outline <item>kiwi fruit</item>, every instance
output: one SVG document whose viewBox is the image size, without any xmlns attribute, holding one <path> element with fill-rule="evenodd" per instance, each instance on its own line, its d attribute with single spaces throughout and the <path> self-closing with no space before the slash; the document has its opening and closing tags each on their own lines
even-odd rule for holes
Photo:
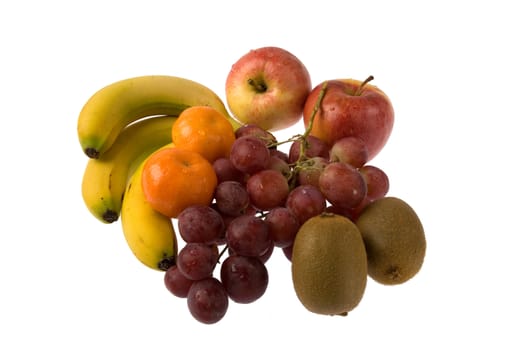
<svg viewBox="0 0 525 350">
<path fill-rule="evenodd" d="M 367 206 L 356 221 L 357 226 L 363 237 L 368 261 L 368 273 L 370 277 L 381 284 L 390 285 L 396 285 L 406 282 L 418 273 L 424 261 L 426 250 L 426 239 L 422 224 L 415 211 L 404 201 L 395 197 L 384 197 L 373 202 Z"/>
<path fill-rule="evenodd" d="M 326 315 L 345 315 L 357 306 L 363 296 L 367 281 L 367 261 L 364 243 L 357 227 L 352 221 L 345 217 L 330 213 L 324 213 L 309 219 L 300 227 L 294 242 L 292 254 L 292 278 L 295 291 L 301 303 L 311 312 Z"/>
</svg>

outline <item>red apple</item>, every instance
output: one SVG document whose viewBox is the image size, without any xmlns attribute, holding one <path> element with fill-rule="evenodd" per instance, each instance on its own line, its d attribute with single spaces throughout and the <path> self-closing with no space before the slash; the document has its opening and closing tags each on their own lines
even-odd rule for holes
<svg viewBox="0 0 525 350">
<path fill-rule="evenodd" d="M 309 73 L 304 64 L 293 54 L 279 47 L 262 47 L 248 52 L 232 65 L 226 81 L 226 98 L 229 109 L 235 118 L 245 124 L 254 124 L 268 131 L 275 131 L 287 128 L 300 120 L 302 116 L 304 103 L 312 87 Z"/>
<path fill-rule="evenodd" d="M 394 120 L 394 111 L 390 100 L 386 94 L 377 87 L 367 83 L 374 78 L 370 77 L 364 81 L 349 79 L 336 79 L 326 81 L 325 94 L 314 118 L 311 134 L 319 138 L 331 146 L 338 140 L 350 136 L 356 137 L 363 140 L 368 151 L 368 160 L 372 159 L 379 153 L 386 143 L 392 131 Z M 312 113 L 325 83 L 321 83 L 312 90 L 307 99 L 304 106 L 303 119 L 306 128 L 309 125 Z"/>
</svg>

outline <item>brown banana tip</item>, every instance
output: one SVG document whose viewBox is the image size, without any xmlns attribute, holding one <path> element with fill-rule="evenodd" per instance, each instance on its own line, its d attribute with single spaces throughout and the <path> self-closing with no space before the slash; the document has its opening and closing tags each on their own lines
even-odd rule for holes
<svg viewBox="0 0 525 350">
<path fill-rule="evenodd" d="M 171 266 L 175 265 L 175 257 L 173 256 L 169 257 L 167 257 L 161 260 L 158 264 L 158 268 L 163 271 L 167 271 Z"/>
<path fill-rule="evenodd" d="M 112 223 L 118 220 L 119 214 L 116 212 L 112 210 L 107 210 L 103 215 L 102 217 L 104 221 L 108 223 Z"/>
<path fill-rule="evenodd" d="M 90 158 L 98 159 L 97 158 L 99 157 L 100 153 L 99 151 L 94 148 L 89 148 L 91 147 L 84 149 L 85 154 Z"/>
</svg>

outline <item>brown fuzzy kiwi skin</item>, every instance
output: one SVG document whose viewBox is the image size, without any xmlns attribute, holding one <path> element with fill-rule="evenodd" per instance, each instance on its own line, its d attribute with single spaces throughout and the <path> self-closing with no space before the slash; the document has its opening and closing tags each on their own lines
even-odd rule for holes
<svg viewBox="0 0 525 350">
<path fill-rule="evenodd" d="M 394 197 L 384 197 L 368 205 L 358 218 L 356 224 L 363 237 L 365 244 L 368 260 L 368 273 L 371 278 L 384 285 L 396 285 L 404 283 L 416 275 L 420 270 L 423 264 L 426 252 L 426 240 L 423 226 L 414 209 L 401 199 Z"/>
<path fill-rule="evenodd" d="M 306 221 L 301 227 L 294 242 L 292 257 L 292 278 L 296 294 L 305 308 L 314 313 L 326 315 L 345 315 L 359 304 L 363 296 L 367 281 L 367 263 L 365 247 L 359 231 L 353 222 L 342 216 L 327 213 L 317 216 Z"/>
</svg>

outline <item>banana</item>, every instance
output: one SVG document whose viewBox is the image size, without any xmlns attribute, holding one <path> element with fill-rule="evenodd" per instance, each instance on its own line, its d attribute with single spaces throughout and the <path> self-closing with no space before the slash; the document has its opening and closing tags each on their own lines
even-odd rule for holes
<svg viewBox="0 0 525 350">
<path fill-rule="evenodd" d="M 145 158 L 155 150 L 171 141 L 171 134 L 172 124 L 176 120 L 176 116 L 155 116 L 157 117 L 144 118 L 126 127 L 121 133 L 111 148 L 97 159 L 89 159 L 82 180 L 82 197 L 87 208 L 96 218 L 105 223 L 110 223 L 116 221 L 120 214 L 123 197 L 129 179 L 132 173 Z"/>
<path fill-rule="evenodd" d="M 153 209 L 145 199 L 141 184 L 142 172 L 146 159 L 139 166 L 132 175 L 130 179 L 124 196 L 121 215 L 121 223 L 124 236 L 129 247 L 137 259 L 145 265 L 153 269 L 162 271 L 166 270 L 175 263 L 178 250 L 177 239 L 172 220 L 168 217 L 161 214 Z M 164 147 L 173 147 L 172 143 Z"/>
<path fill-rule="evenodd" d="M 81 110 L 78 118 L 77 127 L 78 139 L 85 154 L 91 158 L 96 158 L 108 150 L 112 145 L 123 128 L 130 123 L 143 117 L 155 115 L 179 115 L 182 110 L 195 105 L 205 105 L 215 108 L 225 115 L 236 129 L 241 125 L 228 113 L 222 100 L 211 89 L 197 82 L 179 77 L 163 75 L 151 75 L 134 77 L 115 82 L 102 88 L 89 98 Z"/>
</svg>

